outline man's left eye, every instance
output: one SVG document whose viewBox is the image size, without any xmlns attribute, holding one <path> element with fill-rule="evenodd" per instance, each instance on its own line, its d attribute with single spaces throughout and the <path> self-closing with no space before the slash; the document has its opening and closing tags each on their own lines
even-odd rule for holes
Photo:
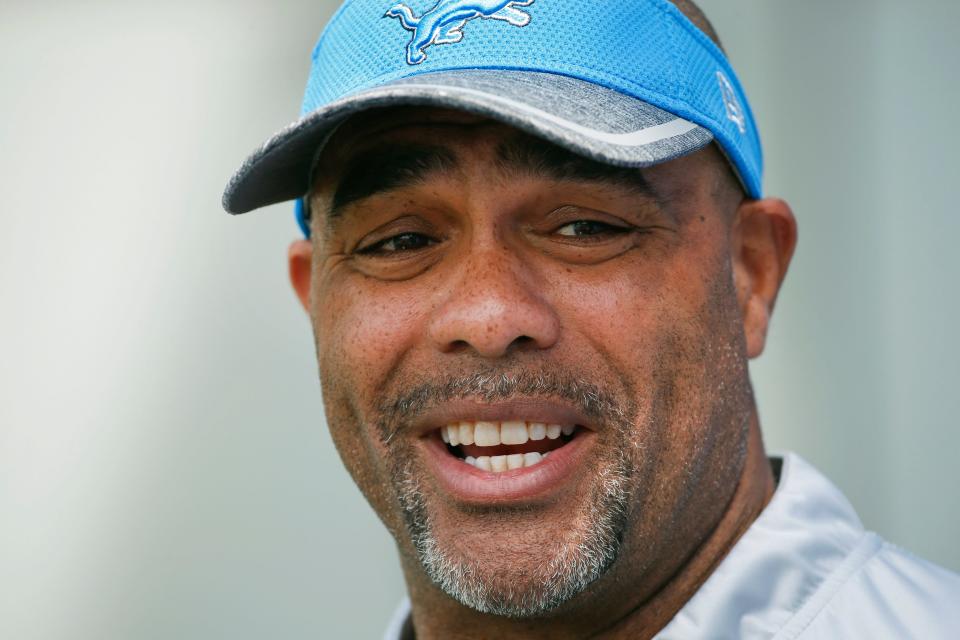
<svg viewBox="0 0 960 640">
<path fill-rule="evenodd" d="M 557 229 L 556 233 L 561 236 L 568 237 L 590 237 L 602 235 L 612 235 L 626 232 L 628 229 L 624 227 L 593 220 L 579 220 L 563 226 Z"/>
</svg>

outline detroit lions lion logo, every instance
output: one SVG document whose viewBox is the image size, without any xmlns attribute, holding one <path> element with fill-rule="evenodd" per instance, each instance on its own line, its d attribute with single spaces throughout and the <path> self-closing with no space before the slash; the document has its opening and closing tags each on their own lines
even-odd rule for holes
<svg viewBox="0 0 960 640">
<path fill-rule="evenodd" d="M 501 20 L 518 27 L 524 27 L 531 22 L 531 16 L 517 7 L 530 6 L 535 0 L 439 0 L 436 5 L 417 18 L 410 6 L 402 3 L 397 4 L 387 11 L 385 17 L 398 18 L 403 27 L 413 33 L 412 38 L 407 47 L 407 62 L 411 65 L 421 64 L 428 58 L 424 50 L 433 45 L 452 44 L 460 42 L 464 38 L 463 29 L 467 22 L 478 18 L 485 19 Z"/>
</svg>

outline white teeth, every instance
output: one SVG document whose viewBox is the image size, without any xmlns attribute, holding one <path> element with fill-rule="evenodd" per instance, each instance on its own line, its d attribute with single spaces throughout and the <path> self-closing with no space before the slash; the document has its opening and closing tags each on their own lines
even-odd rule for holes
<svg viewBox="0 0 960 640">
<path fill-rule="evenodd" d="M 500 432 L 500 439 L 502 444 L 507 445 L 520 445 L 525 444 L 528 440 L 528 433 L 526 423 L 514 421 L 510 421 L 501 423 Z"/>
<path fill-rule="evenodd" d="M 510 445 L 523 445 L 529 440 L 539 441 L 545 438 L 556 439 L 562 434 L 568 436 L 572 435 L 577 428 L 573 425 L 546 424 L 534 422 L 528 423 L 521 421 L 485 422 L 469 422 L 465 421 L 448 425 L 440 430 L 443 442 L 455 446 L 463 445 L 494 446 L 501 444 Z"/>
<path fill-rule="evenodd" d="M 555 440 L 562 435 L 571 436 L 577 430 L 575 425 L 550 424 L 512 420 L 500 422 L 460 422 L 450 424 L 440 429 L 440 434 L 443 441 L 453 447 L 464 445 L 483 447 L 524 445 L 527 441 Z M 468 456 L 462 461 L 479 469 L 498 473 L 504 471 L 524 468 L 538 464 L 548 457 L 550 453 L 530 452 L 496 456 Z"/>
<path fill-rule="evenodd" d="M 530 440 L 538 441 L 543 440 L 546 436 L 546 425 L 543 423 L 530 423 L 528 427 L 529 436 Z"/>
<path fill-rule="evenodd" d="M 479 469 L 491 472 L 500 472 L 531 467 L 543 461 L 550 453 L 541 455 L 538 451 L 524 454 L 514 454 L 502 456 L 483 456 L 477 457 L 469 456 L 464 459 L 463 462 Z"/>
<path fill-rule="evenodd" d="M 536 452 L 532 452 L 524 454 L 524 463 L 526 467 L 533 466 L 542 461 L 543 457 L 540 453 Z"/>
<path fill-rule="evenodd" d="M 488 422 L 477 422 L 475 425 L 474 437 L 476 446 L 496 446 L 501 444 L 500 433 L 500 429 L 498 423 Z"/>
<path fill-rule="evenodd" d="M 521 469 L 525 466 L 525 460 L 523 454 L 512 454 L 507 456 L 507 466 L 509 470 Z"/>
<path fill-rule="evenodd" d="M 459 439 L 461 444 L 468 445 L 474 445 L 474 424 L 467 422 L 461 422 L 459 425 Z"/>
</svg>

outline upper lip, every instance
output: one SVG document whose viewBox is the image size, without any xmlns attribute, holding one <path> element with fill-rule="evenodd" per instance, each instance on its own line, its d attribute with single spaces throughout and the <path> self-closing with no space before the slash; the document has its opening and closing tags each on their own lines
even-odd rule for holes
<svg viewBox="0 0 960 640">
<path fill-rule="evenodd" d="M 511 420 L 520 420 L 564 425 L 569 424 L 577 425 L 590 430 L 597 430 L 589 418 L 579 409 L 572 404 L 556 398 L 539 398 L 522 397 L 496 402 L 486 402 L 480 399 L 457 399 L 434 406 L 420 414 L 411 424 L 410 429 L 415 435 L 424 436 L 449 424 L 465 421 L 480 421 L 499 422 Z"/>
</svg>

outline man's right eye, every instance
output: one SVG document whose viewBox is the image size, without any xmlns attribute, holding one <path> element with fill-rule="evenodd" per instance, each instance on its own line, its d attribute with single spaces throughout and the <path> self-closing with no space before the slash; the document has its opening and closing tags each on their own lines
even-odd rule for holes
<svg viewBox="0 0 960 640">
<path fill-rule="evenodd" d="M 365 247 L 359 248 L 356 252 L 362 255 L 394 255 L 402 253 L 416 251 L 433 245 L 438 242 L 430 237 L 423 234 L 410 232 L 395 235 Z"/>
</svg>

